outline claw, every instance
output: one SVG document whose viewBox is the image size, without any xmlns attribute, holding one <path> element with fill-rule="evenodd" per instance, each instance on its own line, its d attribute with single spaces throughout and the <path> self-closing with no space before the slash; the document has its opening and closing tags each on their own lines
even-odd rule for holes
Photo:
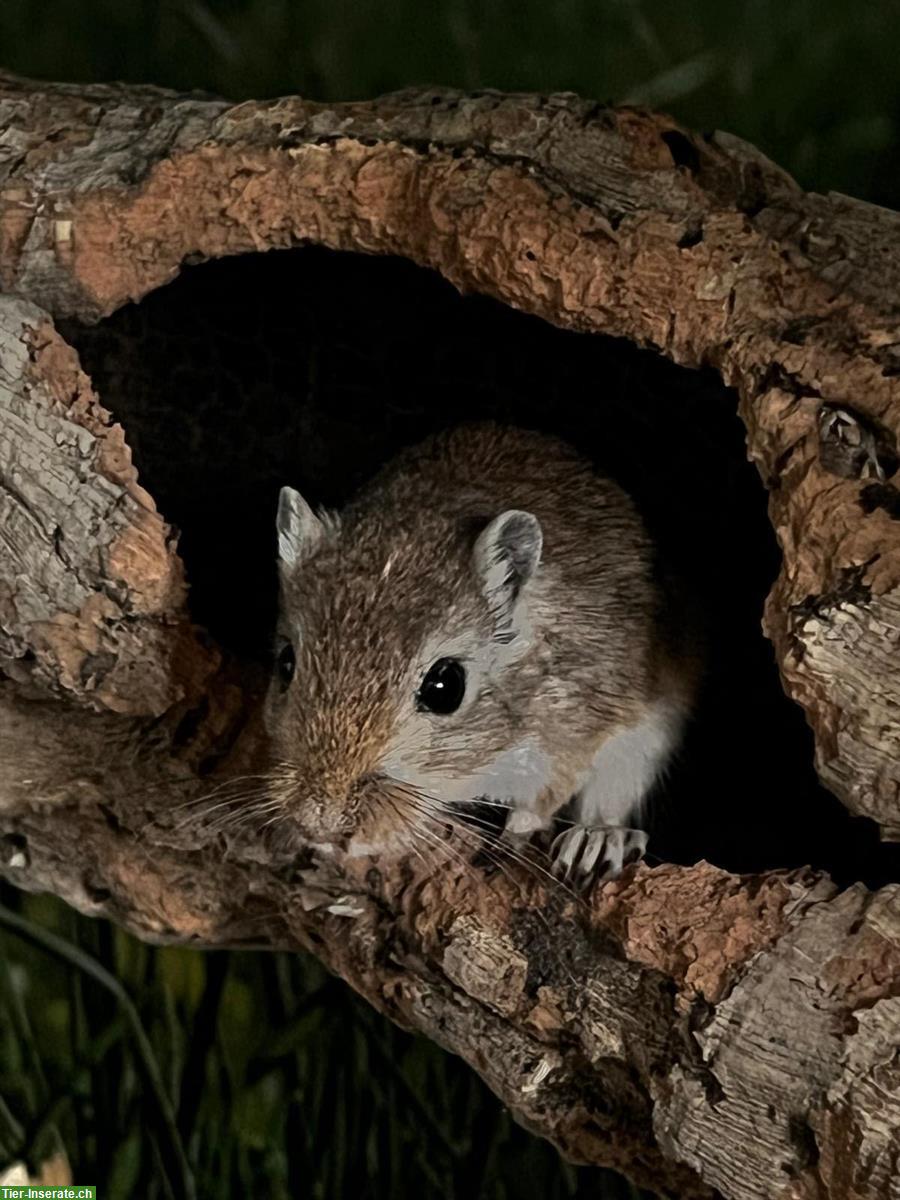
<svg viewBox="0 0 900 1200">
<path fill-rule="evenodd" d="M 637 861 L 643 856 L 647 843 L 646 831 L 622 827 L 588 828 L 575 825 L 558 836 L 551 847 L 554 874 L 569 881 L 576 877 L 580 886 L 585 887 L 594 880 L 609 880 L 619 875 L 625 866 Z"/>
</svg>

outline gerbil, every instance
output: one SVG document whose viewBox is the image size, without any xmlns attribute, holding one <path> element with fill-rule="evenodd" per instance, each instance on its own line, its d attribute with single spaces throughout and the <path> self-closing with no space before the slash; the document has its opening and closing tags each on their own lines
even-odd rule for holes
<svg viewBox="0 0 900 1200">
<path fill-rule="evenodd" d="M 614 873 L 645 850 L 646 834 L 639 829 L 643 801 L 678 745 L 693 700 L 697 671 L 681 640 L 656 568 L 654 547 L 630 498 L 564 442 L 533 432 L 485 424 L 456 428 L 401 454 L 339 515 L 314 512 L 295 490 L 282 489 L 277 520 L 281 590 L 277 667 L 267 702 L 267 720 L 279 769 L 278 793 L 302 833 L 319 843 L 351 834 L 371 806 L 400 793 L 432 813 L 482 798 L 510 807 L 504 836 L 516 840 L 548 827 L 569 802 L 574 823 L 553 844 L 555 870 L 577 881 Z"/>
</svg>

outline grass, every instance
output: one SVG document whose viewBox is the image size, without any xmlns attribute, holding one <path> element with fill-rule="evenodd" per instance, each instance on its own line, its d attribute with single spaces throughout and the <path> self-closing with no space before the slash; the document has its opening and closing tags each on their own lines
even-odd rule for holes
<svg viewBox="0 0 900 1200">
<path fill-rule="evenodd" d="M 0 930 L 0 1165 L 23 1156 L 37 1164 L 64 1146 L 76 1180 L 98 1183 L 106 1199 L 264 1196 L 268 1199 L 365 1197 L 614 1198 L 636 1195 L 613 1176 L 562 1165 L 551 1148 L 522 1132 L 464 1064 L 386 1024 L 309 958 L 149 948 L 104 924 L 83 919 L 49 898 L 19 896 L 5 889 Z M 296 93 L 323 100 L 360 97 L 415 84 L 579 92 L 590 97 L 660 106 L 696 129 L 724 128 L 754 142 L 812 189 L 835 189 L 900 208 L 900 73 L 896 65 L 900 1 L 851 6 L 844 0 L 684 0 L 440 0 L 218 0 L 41 0 L 39 22 L 34 0 L 4 0 L 0 12 L 0 65 L 25 75 L 80 81 L 120 79 L 207 90 L 236 98 Z"/>
<path fill-rule="evenodd" d="M 638 1194 L 611 1173 L 563 1165 L 552 1148 L 517 1127 L 471 1070 L 430 1044 L 393 1028 L 309 957 L 147 947 L 109 924 L 84 919 L 50 897 L 22 897 L 5 888 L 0 916 L 0 1164 L 25 1158 L 35 1167 L 65 1147 L 75 1181 L 98 1183 L 103 1200 L 185 1200 L 189 1198 L 263 1196 L 268 1200 L 433 1197 L 444 1200 L 594 1197 L 623 1200 Z"/>
</svg>

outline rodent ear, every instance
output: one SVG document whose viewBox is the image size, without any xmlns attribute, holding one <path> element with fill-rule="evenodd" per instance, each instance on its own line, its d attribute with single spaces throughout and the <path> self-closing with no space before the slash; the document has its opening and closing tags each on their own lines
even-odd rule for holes
<svg viewBox="0 0 900 1200">
<path fill-rule="evenodd" d="M 289 568 L 298 564 L 303 558 L 308 557 L 320 542 L 325 532 L 324 524 L 298 492 L 289 487 L 283 487 L 280 492 L 277 516 L 278 554 L 282 565 Z"/>
<path fill-rule="evenodd" d="M 537 569 L 540 560 L 543 540 L 540 522 L 530 513 L 519 510 L 507 510 L 492 520 L 479 536 L 474 546 L 474 565 L 481 579 L 485 594 L 492 608 L 508 611 Z"/>
</svg>

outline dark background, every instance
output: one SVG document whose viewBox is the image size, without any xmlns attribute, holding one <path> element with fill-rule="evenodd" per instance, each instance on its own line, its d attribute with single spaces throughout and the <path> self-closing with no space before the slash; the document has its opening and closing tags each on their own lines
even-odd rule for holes
<svg viewBox="0 0 900 1200">
<path fill-rule="evenodd" d="M 0 7 L 0 66 L 31 76 L 79 81 L 122 79 L 185 89 L 198 88 L 237 98 L 298 94 L 315 99 L 355 99 L 414 84 L 543 91 L 573 90 L 591 98 L 661 107 L 698 130 L 725 129 L 752 141 L 810 188 L 841 191 L 897 208 L 900 181 L 899 0 L 856 3 L 845 0 L 487 0 L 67 0 L 2 0 Z"/>
<path fill-rule="evenodd" d="M 76 1181 L 97 1183 L 103 1198 L 187 1195 L 182 1157 L 189 1160 L 199 1196 L 334 1197 L 618 1197 L 633 1195 L 626 1184 L 604 1171 L 566 1167 L 549 1147 L 523 1133 L 463 1064 L 385 1024 L 309 959 L 148 948 L 106 925 L 81 919 L 50 899 L 20 897 L 4 889 L 0 945 L 0 1164 L 24 1157 L 40 1163 L 64 1146 Z M 257 0 L 1 0 L 0 66 L 26 75 L 72 81 L 122 79 L 243 97 L 298 93 L 314 99 L 351 99 L 420 83 L 539 91 L 574 90 L 592 98 L 662 107 L 693 128 L 725 128 L 755 143 L 811 189 L 842 191 L 895 207 L 900 203 L 900 71 L 896 68 L 900 3 L 850 4 L 845 0 L 663 3 L 634 0 L 475 0 L 454 3 Z M 777 558 L 765 538 L 764 498 L 739 467 L 739 506 L 761 567 L 753 585 L 735 578 L 752 628 Z M 159 304 L 162 321 L 197 309 L 192 299 L 209 287 L 204 313 L 229 284 L 240 292 L 256 268 L 223 265 L 220 276 L 185 276 Z M 546 334 L 544 356 L 588 377 L 595 350 Z M 108 373 L 101 397 L 115 408 L 115 354 L 86 335 L 81 348 L 96 378 Z M 422 300 L 465 343 L 470 325 L 431 284 L 421 282 Z M 125 311 L 106 334 L 122 339 L 147 319 L 150 309 Z M 615 360 L 628 398 L 645 367 L 621 356 Z M 762 641 L 745 644 L 764 693 L 767 662 Z M 723 399 L 720 420 L 737 464 L 741 441 Z M 154 471 L 152 432 L 135 430 L 148 444 L 139 463 L 146 477 Z M 399 268 L 390 277 L 399 295 L 417 292 Z M 422 379 L 441 369 L 437 351 L 421 360 Z M 87 974 L 88 959 L 111 972 L 106 986 Z M 185 518 L 184 545 L 205 541 Z M 114 978 L 124 984 L 133 1013 L 113 990 Z M 318 314 L 326 309 L 320 288 L 309 301 Z M 333 411 L 330 394 L 321 390 L 321 411 Z M 37 946 L 48 929 L 64 940 Z M 412 318 L 402 305 L 394 310 L 406 327 Z M 493 325 L 495 349 L 506 317 Z M 142 1054 L 135 1022 L 147 1039 Z"/>
</svg>

